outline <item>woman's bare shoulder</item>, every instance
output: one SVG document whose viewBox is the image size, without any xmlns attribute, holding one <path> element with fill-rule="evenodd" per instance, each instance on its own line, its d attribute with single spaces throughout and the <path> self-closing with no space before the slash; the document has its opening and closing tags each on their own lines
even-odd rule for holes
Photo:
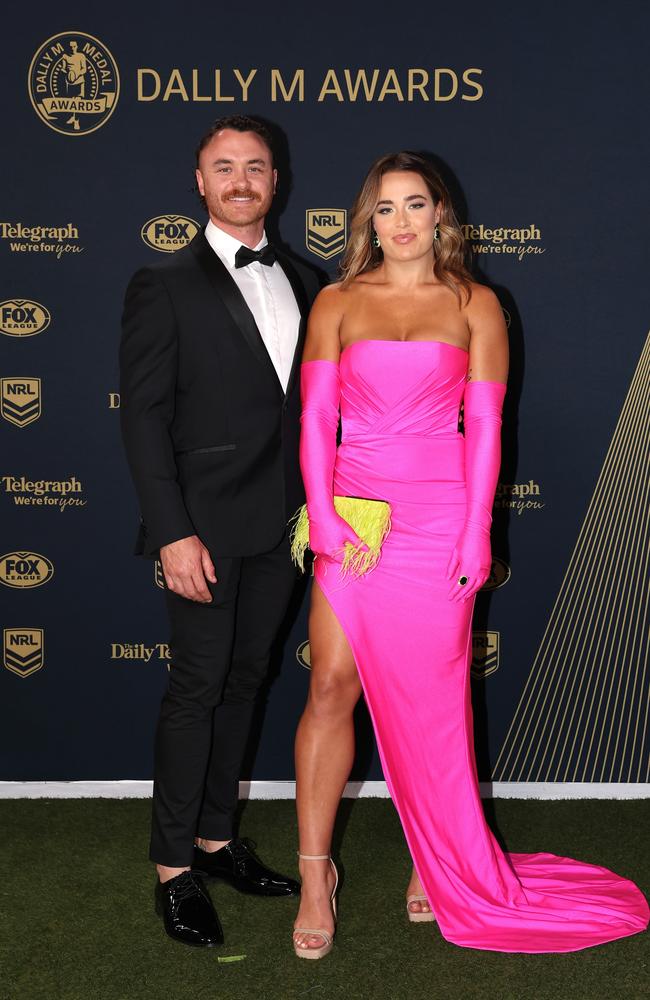
<svg viewBox="0 0 650 1000">
<path fill-rule="evenodd" d="M 470 295 L 468 300 L 465 304 L 465 309 L 470 313 L 490 311 L 501 308 L 499 301 L 494 291 L 486 285 L 473 281 L 469 282 Z"/>
</svg>

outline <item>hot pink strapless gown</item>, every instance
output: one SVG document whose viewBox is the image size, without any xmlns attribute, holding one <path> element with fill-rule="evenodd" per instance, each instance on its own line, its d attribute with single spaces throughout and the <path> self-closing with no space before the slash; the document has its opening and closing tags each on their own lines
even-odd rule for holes
<svg viewBox="0 0 650 1000">
<path fill-rule="evenodd" d="M 316 559 L 315 577 L 340 622 L 354 654 L 373 723 L 387 785 L 398 812 L 420 878 L 444 938 L 460 946 L 509 952 L 561 952 L 577 950 L 640 932 L 648 925 L 648 904 L 636 885 L 604 868 L 546 853 L 504 853 L 484 820 L 474 758 L 469 672 L 473 600 L 459 605 L 448 600 L 447 562 L 465 516 L 464 439 L 456 430 L 467 370 L 467 353 L 446 343 L 362 340 L 348 347 L 341 356 L 341 410 L 343 434 L 337 455 L 334 484 L 336 494 L 388 500 L 392 508 L 392 527 L 376 569 L 361 578 L 341 579 L 335 565 Z"/>
</svg>

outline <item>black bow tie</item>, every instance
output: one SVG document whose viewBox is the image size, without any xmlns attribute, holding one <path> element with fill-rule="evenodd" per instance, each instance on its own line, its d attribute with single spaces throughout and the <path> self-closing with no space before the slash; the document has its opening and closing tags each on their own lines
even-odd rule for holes
<svg viewBox="0 0 650 1000">
<path fill-rule="evenodd" d="M 237 250 L 235 257 L 235 268 L 239 268 L 244 267 L 253 262 L 257 261 L 264 265 L 271 266 L 275 263 L 277 257 L 275 249 L 270 243 L 259 250 L 253 250 L 243 245 Z"/>
</svg>

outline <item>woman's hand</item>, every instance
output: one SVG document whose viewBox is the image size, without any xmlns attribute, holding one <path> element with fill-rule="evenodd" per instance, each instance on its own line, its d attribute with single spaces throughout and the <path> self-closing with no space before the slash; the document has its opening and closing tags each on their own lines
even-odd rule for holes
<svg viewBox="0 0 650 1000">
<path fill-rule="evenodd" d="M 449 599 L 456 603 L 467 601 L 480 589 L 489 577 L 491 566 L 490 530 L 472 523 L 466 523 L 452 552 L 447 568 L 447 579 L 453 581 L 449 594 Z M 466 585 L 460 585 L 457 580 L 465 575 L 468 579 Z"/>
<path fill-rule="evenodd" d="M 343 559 L 345 546 L 348 542 L 354 546 L 360 546 L 365 550 L 365 545 L 345 520 L 332 508 L 331 512 L 321 511 L 315 518 L 310 515 L 309 524 L 309 547 L 315 555 L 323 556 L 340 564 Z"/>
</svg>

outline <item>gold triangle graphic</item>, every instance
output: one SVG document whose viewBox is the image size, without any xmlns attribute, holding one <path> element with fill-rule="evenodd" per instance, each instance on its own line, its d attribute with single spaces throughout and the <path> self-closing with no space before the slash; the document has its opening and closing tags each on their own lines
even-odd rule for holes
<svg viewBox="0 0 650 1000">
<path fill-rule="evenodd" d="M 650 521 L 648 514 L 650 498 L 650 338 L 649 334 L 630 385 L 598 479 L 547 626 L 491 776 L 498 781 L 647 782 L 650 777 L 648 747 L 649 671 Z"/>
</svg>

